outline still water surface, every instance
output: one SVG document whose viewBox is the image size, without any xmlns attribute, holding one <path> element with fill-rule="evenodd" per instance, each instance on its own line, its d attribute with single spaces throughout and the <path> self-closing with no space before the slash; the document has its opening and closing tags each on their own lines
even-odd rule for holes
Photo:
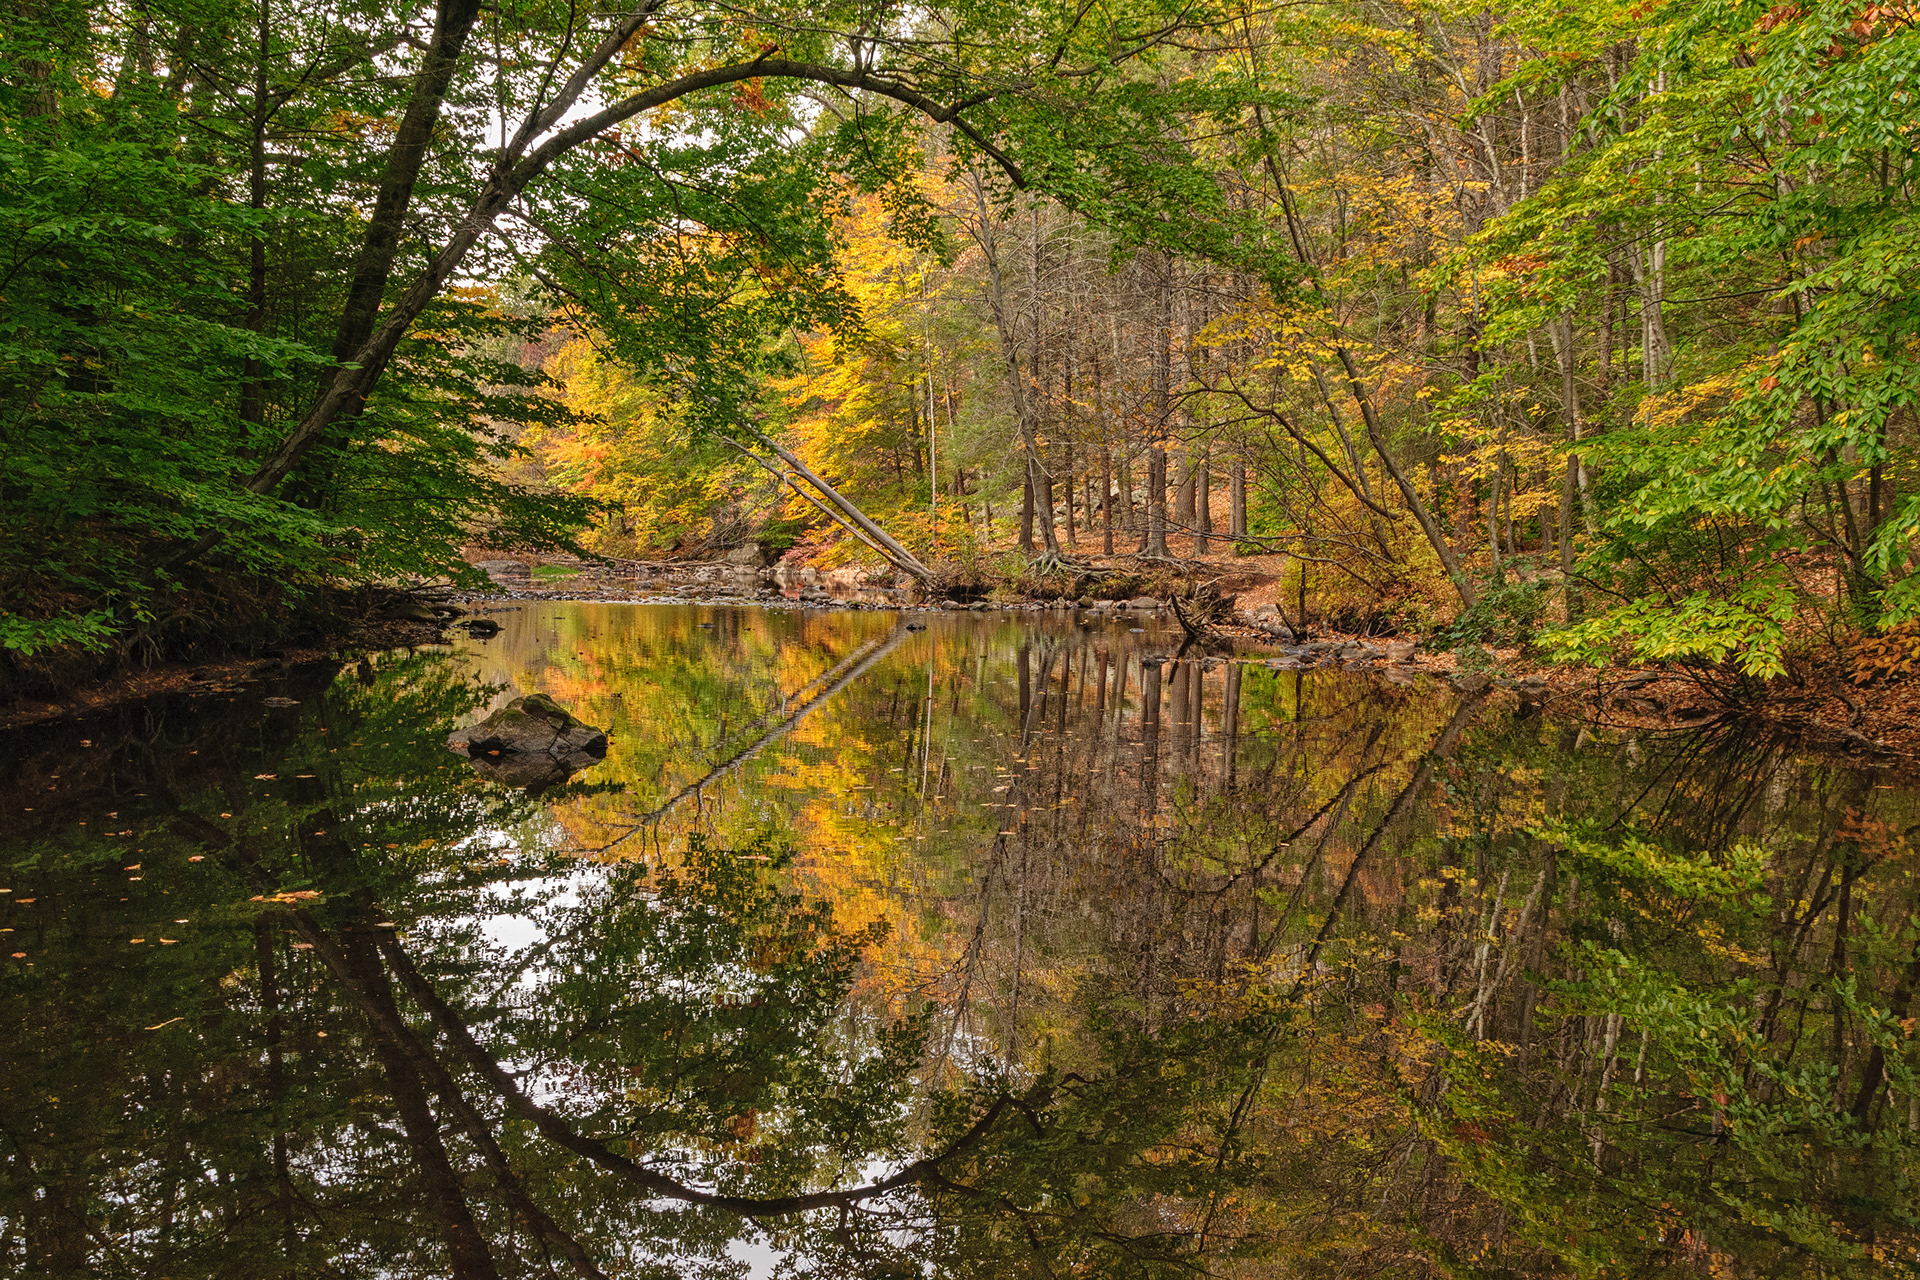
<svg viewBox="0 0 1920 1280">
<path fill-rule="evenodd" d="M 499 615 L 501 635 L 38 728 L 5 738 L 0 865 L 0 1274 L 75 1276 L 1373 1275 L 1399 1272 L 1845 1274 L 1912 1254 L 1914 1151 L 1914 789 L 1901 773 L 1818 762 L 1728 728 L 1689 736 L 1622 737 L 1423 683 L 1176 656 L 1178 635 L 1061 615 L 951 615 L 533 602 Z M 612 736 L 606 759 L 537 796 L 487 781 L 442 744 L 450 731 L 527 692 L 545 692 Z"/>
</svg>

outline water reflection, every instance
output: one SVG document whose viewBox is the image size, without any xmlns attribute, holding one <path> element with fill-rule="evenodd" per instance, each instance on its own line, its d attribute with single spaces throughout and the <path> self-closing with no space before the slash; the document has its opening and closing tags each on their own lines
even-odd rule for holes
<svg viewBox="0 0 1920 1280">
<path fill-rule="evenodd" d="M 1177 638 L 1059 617 L 941 616 L 914 632 L 900 615 L 540 604 L 455 653 L 396 655 L 221 700 L 164 703 L 7 740 L 3 1012 L 7 1037 L 0 1271 L 57 1275 L 1114 1275 L 1459 1272 L 1841 1274 L 1911 1255 L 1914 1134 L 1914 797 L 1901 781 L 1726 737 L 1617 741 L 1438 689 L 1168 656 Z M 451 729 L 534 692 L 611 731 L 607 758 L 539 798 L 479 776 L 442 745 Z"/>
</svg>

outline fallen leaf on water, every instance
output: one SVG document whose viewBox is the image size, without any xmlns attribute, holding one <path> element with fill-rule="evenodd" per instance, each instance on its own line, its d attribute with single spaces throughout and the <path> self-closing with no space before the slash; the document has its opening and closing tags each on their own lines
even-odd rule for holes
<svg viewBox="0 0 1920 1280">
<path fill-rule="evenodd" d="M 273 780 L 278 776 L 275 774 L 262 774 L 258 775 L 254 775 L 255 780 Z"/>
<path fill-rule="evenodd" d="M 188 862 L 197 862 L 204 859 L 204 855 L 194 855 L 189 857 Z"/>
<path fill-rule="evenodd" d="M 169 945 L 177 943 L 178 940 L 161 937 L 157 940 L 164 945 Z"/>
<path fill-rule="evenodd" d="M 221 813 L 219 816 L 222 818 L 230 818 L 233 816 L 229 813 Z"/>
<path fill-rule="evenodd" d="M 18 898 L 14 900 L 16 904 L 20 905 L 31 904 L 37 901 L 37 898 L 28 897 L 24 898 Z"/>
<path fill-rule="evenodd" d="M 187 918 L 183 918 L 181 919 L 177 919 L 172 922 L 176 923 L 187 923 L 191 921 Z"/>
<path fill-rule="evenodd" d="M 131 944 L 140 944 L 145 942 L 145 938 L 133 938 L 129 940 Z"/>
<path fill-rule="evenodd" d="M 27 953 L 23 952 L 11 953 L 11 958 L 22 959 L 26 957 Z"/>
<path fill-rule="evenodd" d="M 130 871 L 136 871 L 141 869 L 141 864 L 134 864 L 129 866 L 124 867 L 123 870 Z"/>
</svg>

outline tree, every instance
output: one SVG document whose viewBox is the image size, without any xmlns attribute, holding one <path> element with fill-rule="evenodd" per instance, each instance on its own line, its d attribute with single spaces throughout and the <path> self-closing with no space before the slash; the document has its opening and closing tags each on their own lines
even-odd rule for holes
<svg viewBox="0 0 1920 1280">
<path fill-rule="evenodd" d="M 1596 657 L 1619 641 L 1643 656 L 1731 660 L 1751 676 L 1779 673 L 1796 614 L 1831 602 L 1859 626 L 1913 617 L 1920 607 L 1910 556 L 1920 510 L 1905 478 L 1912 466 L 1916 260 L 1910 246 L 1913 104 L 1897 89 L 1920 51 L 1920 35 L 1885 11 L 1833 5 L 1709 7 L 1680 3 L 1625 26 L 1596 10 L 1518 24 L 1540 51 L 1508 84 L 1566 92 L 1595 63 L 1607 63 L 1611 87 L 1588 97 L 1580 121 L 1583 143 L 1555 177 L 1486 231 L 1479 258 L 1493 268 L 1494 326 L 1507 334 L 1623 294 L 1639 318 L 1640 342 L 1622 341 L 1622 366 L 1639 366 L 1620 421 L 1582 454 L 1607 465 L 1614 501 L 1586 567 L 1629 598 L 1560 639 L 1571 653 Z"/>
<path fill-rule="evenodd" d="M 948 126 L 963 153 L 1140 220 L 1168 202 L 1179 178 L 1115 206 L 1110 192 L 1145 173 L 1137 67 L 1213 18 L 1176 4 L 1037 19 L 991 0 L 946 11 L 671 13 L 648 1 L 610 12 L 485 9 L 473 0 L 442 0 L 427 18 L 402 5 L 339 15 L 237 0 L 211 8 L 31 10 L 10 26 L 5 66 L 14 277 L 6 298 L 17 346 L 9 397 L 22 473 L 9 492 L 30 510 L 73 469 L 116 456 L 141 489 L 190 495 L 179 511 L 101 501 L 34 517 L 46 535 L 13 574 L 40 602 L 8 622 L 11 648 L 122 637 L 164 588 L 203 561 L 214 580 L 286 581 L 297 553 L 313 575 L 448 568 L 454 531 L 496 511 L 505 536 L 554 543 L 584 510 L 503 487 L 477 454 L 416 411 L 438 374 L 419 343 L 451 336 L 454 284 L 518 259 L 594 326 L 633 369 L 671 390 L 698 431 L 734 424 L 770 333 L 846 313 L 828 250 L 836 168 L 879 190 L 898 190 L 900 108 Z M 456 505 L 444 527 L 387 561 L 355 555 L 356 462 L 402 492 L 442 452 L 457 460 L 440 491 Z M 459 394 L 490 419 L 509 407 L 487 387 L 537 382 L 535 377 L 466 364 Z M 1130 107 L 1129 128 L 1093 134 L 1060 126 L 1111 101 Z M 82 540 L 112 548 L 92 571 L 59 577 Z M 115 411 L 118 435 L 96 444 L 75 425 Z M 438 446 L 400 461 L 391 442 L 408 430 Z M 79 267 L 87 295 L 63 300 L 60 285 Z M 813 129 L 819 93 L 839 122 Z"/>
</svg>

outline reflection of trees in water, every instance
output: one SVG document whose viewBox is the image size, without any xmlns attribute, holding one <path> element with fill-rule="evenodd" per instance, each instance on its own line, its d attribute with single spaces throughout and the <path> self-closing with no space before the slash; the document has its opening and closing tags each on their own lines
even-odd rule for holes
<svg viewBox="0 0 1920 1280">
<path fill-rule="evenodd" d="M 1756 1274 L 1847 1273 L 1900 1242 L 1914 1127 L 1912 1069 L 1911 797 L 1752 741 L 1574 744 L 1574 731 L 1353 679 L 1318 680 L 1232 664 L 1144 661 L 1138 644 L 1071 630 L 955 660 L 899 649 L 813 714 L 902 770 L 899 814 L 946 813 L 952 888 L 922 901 L 952 923 L 946 967 L 921 984 L 865 981 L 897 944 L 843 924 L 763 847 L 601 867 L 499 848 L 538 811 L 446 765 L 435 729 L 483 696 L 423 659 L 305 701 L 299 724 L 161 722 L 24 761 L 7 801 L 41 814 L 6 860 L 29 858 L 39 909 L 14 908 L 15 945 L 35 958 L 0 989 L 10 1041 L 0 1257 L 54 1274 L 720 1274 L 745 1215 L 820 1274 L 1271 1274 L 1711 1268 Z M 194 919 L 177 946 L 128 948 L 162 912 Z"/>
<path fill-rule="evenodd" d="M 1432 710 L 1359 682 L 1278 684 L 1265 672 L 1181 662 L 1115 668 L 1097 647 L 1065 644 L 1018 653 L 1021 738 L 1011 758 L 1010 816 L 977 871 L 969 940 L 949 979 L 943 1047 L 996 1048 L 1004 1069 L 1035 1074 L 1106 1060 L 1113 1047 L 1087 1031 L 1123 1023 L 1149 1039 L 1236 1002 L 1282 1001 L 1291 1019 L 1214 1138 L 1249 1150 L 1313 1152 L 1285 1178 L 1260 1178 L 1271 1225 L 1311 1220 L 1330 1267 L 1377 1268 L 1386 1257 L 1498 1257 L 1518 1267 L 1736 1267 L 1790 1275 L 1867 1264 L 1913 1237 L 1897 1192 L 1911 1172 L 1916 1110 L 1908 1034 L 1920 957 L 1910 919 L 1911 799 L 1734 733 L 1576 748 L 1576 732 L 1501 713 L 1434 723 Z M 1343 1261 L 1336 1221 L 1366 1221 Z"/>
</svg>

